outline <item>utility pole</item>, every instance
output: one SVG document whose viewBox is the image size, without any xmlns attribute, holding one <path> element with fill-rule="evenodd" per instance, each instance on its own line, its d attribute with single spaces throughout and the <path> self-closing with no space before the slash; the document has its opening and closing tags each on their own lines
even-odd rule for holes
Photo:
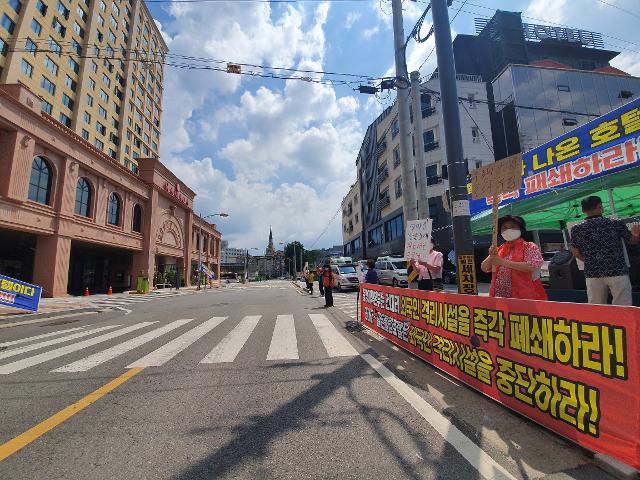
<svg viewBox="0 0 640 480">
<path fill-rule="evenodd" d="M 409 81 L 406 63 L 405 40 L 403 25 L 402 0 L 392 0 L 393 25 L 394 35 L 397 98 L 402 172 L 403 204 L 404 218 L 405 222 L 417 219 L 416 191 L 413 158 L 411 146 L 410 118 L 409 107 Z"/>
<path fill-rule="evenodd" d="M 415 160 L 415 164 L 418 189 L 418 219 L 424 219 L 428 218 L 427 185 L 426 168 L 424 150 L 424 143 L 422 123 L 422 107 L 420 87 L 420 75 L 418 71 L 413 71 L 410 76 L 411 80 L 411 95 L 413 114 L 413 125 L 416 153 Z"/>
<path fill-rule="evenodd" d="M 460 293 L 477 294 L 473 241 L 470 222 L 470 214 L 467 187 L 468 166 L 464 158 L 459 112 L 456 76 L 448 11 L 447 0 L 431 0 L 431 5 L 439 76 L 443 122 L 446 146 L 449 180 L 450 198 L 454 243 L 458 266 L 458 288 Z M 461 264 L 468 267 L 461 271 Z"/>
<path fill-rule="evenodd" d="M 198 265 L 197 280 L 198 284 L 197 286 L 197 290 L 201 290 L 201 276 L 202 262 L 201 253 L 202 247 L 201 249 L 202 239 L 202 215 L 200 212 L 199 216 L 200 222 L 199 222 L 198 245 Z"/>
</svg>

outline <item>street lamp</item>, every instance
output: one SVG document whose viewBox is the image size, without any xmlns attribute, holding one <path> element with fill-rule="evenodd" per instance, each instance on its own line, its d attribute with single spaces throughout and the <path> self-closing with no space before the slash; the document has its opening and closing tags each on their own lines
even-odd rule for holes
<svg viewBox="0 0 640 480">
<path fill-rule="evenodd" d="M 249 250 L 260 250 L 256 247 L 251 247 L 253 248 L 249 248 L 245 249 L 245 266 L 244 283 L 247 283 L 248 279 L 248 259 L 249 253 L 248 255 Z"/>
<path fill-rule="evenodd" d="M 202 246 L 202 221 L 205 219 L 216 216 L 219 216 L 223 218 L 229 217 L 229 214 L 223 212 L 221 213 L 216 213 L 205 216 L 204 217 L 199 213 L 200 221 L 199 227 L 198 248 L 198 259 L 197 290 L 201 290 L 201 278 L 202 260 L 201 256 Z"/>
</svg>

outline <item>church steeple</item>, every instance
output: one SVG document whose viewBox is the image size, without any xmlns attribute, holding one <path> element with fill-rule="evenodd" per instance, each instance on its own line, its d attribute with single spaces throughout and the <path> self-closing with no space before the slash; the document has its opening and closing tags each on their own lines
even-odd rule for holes
<svg viewBox="0 0 640 480">
<path fill-rule="evenodd" d="M 270 225 L 270 229 L 268 246 L 265 253 L 267 254 L 265 255 L 274 255 L 275 253 L 275 249 L 273 244 L 273 240 L 272 229 Z"/>
</svg>

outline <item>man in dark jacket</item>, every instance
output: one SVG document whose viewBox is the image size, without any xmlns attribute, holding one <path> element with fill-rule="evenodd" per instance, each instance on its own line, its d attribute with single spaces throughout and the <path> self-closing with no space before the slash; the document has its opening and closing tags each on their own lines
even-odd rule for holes
<svg viewBox="0 0 640 480">
<path fill-rule="evenodd" d="M 366 283 L 375 284 L 379 284 L 379 279 L 377 273 L 375 269 L 375 263 L 372 259 L 368 259 L 370 260 L 367 260 L 367 271 L 365 275 L 364 282 Z"/>
</svg>

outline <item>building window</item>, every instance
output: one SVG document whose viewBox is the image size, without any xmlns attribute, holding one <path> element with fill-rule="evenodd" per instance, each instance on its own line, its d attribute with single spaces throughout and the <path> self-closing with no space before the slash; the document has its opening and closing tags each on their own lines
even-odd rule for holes
<svg viewBox="0 0 640 480">
<path fill-rule="evenodd" d="M 102 0 L 101 1 L 99 6 L 100 10 L 104 12 L 106 9 L 106 5 L 104 1 Z"/>
<path fill-rule="evenodd" d="M 392 138 L 394 138 L 398 135 L 399 131 L 399 120 L 397 119 L 395 119 L 392 126 Z"/>
<path fill-rule="evenodd" d="M 79 66 L 77 62 L 71 58 L 68 58 L 68 65 L 71 70 L 77 74 L 78 72 L 79 74 Z"/>
<path fill-rule="evenodd" d="M 472 138 L 472 142 L 475 143 L 480 143 L 480 135 L 479 128 L 477 127 L 472 127 L 471 130 Z"/>
<path fill-rule="evenodd" d="M 101 140 L 97 139 L 95 139 L 94 144 L 94 146 L 98 149 L 102 151 L 104 148 L 104 144 Z"/>
<path fill-rule="evenodd" d="M 107 86 L 108 88 L 110 85 L 110 81 L 109 77 L 105 74 L 103 74 L 102 80 L 103 84 Z"/>
<path fill-rule="evenodd" d="M 13 9 L 16 13 L 20 13 L 22 6 L 21 2 L 18 0 L 9 0 L 9 6 L 13 8 Z"/>
<path fill-rule="evenodd" d="M 577 126 L 578 124 L 578 122 L 576 118 L 565 117 L 564 119 L 563 117 L 563 125 L 566 126 Z"/>
<path fill-rule="evenodd" d="M 116 193 L 112 192 L 109 197 L 108 202 L 107 223 L 111 225 L 118 226 L 120 217 L 120 199 Z"/>
<path fill-rule="evenodd" d="M 38 0 L 36 5 L 36 9 L 39 11 L 42 16 L 45 16 L 47 12 L 48 7 L 46 5 L 42 0 Z"/>
<path fill-rule="evenodd" d="M 21 66 L 22 73 L 30 78 L 32 77 L 33 70 L 33 66 L 28 62 L 26 60 L 22 59 Z"/>
<path fill-rule="evenodd" d="M 46 77 L 42 76 L 41 85 L 41 87 L 51 95 L 55 95 L 55 91 L 56 89 L 54 84 L 49 80 Z"/>
<path fill-rule="evenodd" d="M 53 114 L 52 113 L 52 104 L 48 102 L 43 100 L 41 106 L 41 110 L 49 115 Z"/>
<path fill-rule="evenodd" d="M 395 197 L 396 199 L 401 197 L 402 195 L 402 177 L 400 177 L 396 179 L 394 183 L 395 185 Z"/>
<path fill-rule="evenodd" d="M 434 224 L 438 224 L 438 207 L 437 200 L 434 196 L 434 198 L 429 198 L 428 200 L 429 218 L 431 218 L 432 219 Z"/>
<path fill-rule="evenodd" d="M 0 23 L 8 33 L 13 34 L 13 32 L 15 28 L 15 24 L 10 18 L 7 14 L 4 14 Z"/>
<path fill-rule="evenodd" d="M 29 186 L 28 199 L 40 203 L 47 205 L 49 204 L 51 187 L 52 175 L 51 168 L 45 159 L 39 156 L 38 156 L 33 159 Z"/>
<path fill-rule="evenodd" d="M 76 90 L 77 85 L 75 81 L 70 77 L 67 74 L 65 77 L 65 85 L 71 90 L 75 92 Z"/>
<path fill-rule="evenodd" d="M 68 116 L 63 113 L 60 113 L 59 117 L 59 121 L 64 125 L 69 128 L 71 128 L 71 120 Z"/>
<path fill-rule="evenodd" d="M 103 90 L 101 88 L 99 95 L 102 100 L 106 102 L 110 101 L 109 100 L 109 97 L 107 93 Z"/>
<path fill-rule="evenodd" d="M 87 130 L 83 129 L 82 130 L 81 135 L 84 140 L 87 141 L 89 140 L 89 132 Z"/>
<path fill-rule="evenodd" d="M 442 175 L 442 179 L 448 179 L 448 166 L 446 163 L 441 166 Z"/>
<path fill-rule="evenodd" d="M 401 214 L 386 222 L 385 223 L 385 237 L 387 242 L 394 240 L 403 236 L 403 225 L 404 223 L 402 214 Z"/>
<path fill-rule="evenodd" d="M 63 3 L 59 0 L 58 0 L 57 5 L 57 9 L 60 14 L 66 19 L 70 18 L 69 17 L 69 9 L 65 7 Z"/>
<path fill-rule="evenodd" d="M 34 56 L 36 56 L 35 55 L 37 51 L 37 47 L 35 43 L 29 38 L 25 41 L 25 50 Z"/>
<path fill-rule="evenodd" d="M 90 124 L 91 124 L 91 116 L 86 110 L 83 115 L 83 116 L 85 123 Z"/>
<path fill-rule="evenodd" d="M 431 130 L 423 132 L 424 150 L 426 152 L 433 150 L 436 146 L 434 131 L 435 130 Z"/>
<path fill-rule="evenodd" d="M 63 105 L 64 105 L 71 110 L 73 110 L 74 106 L 74 102 L 68 95 L 64 94 L 63 93 L 62 100 Z"/>
<path fill-rule="evenodd" d="M 378 227 L 371 229 L 368 234 L 368 243 L 369 247 L 374 247 L 372 246 L 380 245 L 384 243 L 382 226 L 378 226 Z"/>
<path fill-rule="evenodd" d="M 76 11 L 79 17 L 84 21 L 88 20 L 87 19 L 87 13 L 79 6 L 77 6 Z"/>
<path fill-rule="evenodd" d="M 91 68 L 94 73 L 98 72 L 97 71 L 97 67 L 98 68 L 96 63 L 93 60 L 92 63 Z M 94 84 L 95 86 L 95 81 Z"/>
<path fill-rule="evenodd" d="M 93 106 L 93 97 L 88 94 L 86 94 L 86 102 L 88 106 Z"/>
<path fill-rule="evenodd" d="M 95 81 L 93 79 L 89 78 L 88 83 L 88 85 L 91 90 L 95 90 Z"/>
<path fill-rule="evenodd" d="M 101 106 L 98 107 L 98 112 L 99 116 L 100 116 L 105 119 L 107 118 L 107 113 L 106 109 L 105 109 Z"/>
<path fill-rule="evenodd" d="M 71 47 L 74 52 L 78 55 L 82 55 L 82 48 L 80 44 L 74 39 L 72 39 L 71 43 Z"/>
<path fill-rule="evenodd" d="M 399 146 L 393 149 L 393 165 L 394 169 L 398 167 L 400 164 L 400 155 Z"/>
<path fill-rule="evenodd" d="M 89 183 L 84 177 L 80 177 L 77 183 L 76 191 L 75 210 L 75 214 L 80 215 L 86 217 L 90 217 L 91 189 Z"/>
<path fill-rule="evenodd" d="M 40 35 L 42 28 L 40 24 L 34 19 L 33 19 L 31 23 L 31 27 L 33 32 L 38 36 Z"/>
<path fill-rule="evenodd" d="M 48 44 L 49 48 L 52 52 L 57 54 L 59 57 L 61 54 L 61 47 L 53 38 L 49 37 L 48 40 Z"/>
<path fill-rule="evenodd" d="M 102 124 L 100 122 L 96 122 L 96 131 L 103 135 L 107 134 L 106 133 L 106 127 Z"/>
<path fill-rule="evenodd" d="M 142 210 L 139 204 L 136 204 L 133 209 L 133 215 L 132 230 L 139 233 L 141 232 L 142 224 Z"/>
<path fill-rule="evenodd" d="M 58 66 L 49 56 L 45 56 L 44 64 L 47 70 L 54 75 L 57 76 L 58 70 Z"/>
<path fill-rule="evenodd" d="M 439 183 L 439 180 L 437 172 L 437 166 L 438 165 L 434 164 L 433 165 L 429 165 L 426 167 L 427 185 L 433 185 Z"/>
<path fill-rule="evenodd" d="M 557 85 L 557 90 L 563 92 L 570 92 L 570 86 L 568 85 Z"/>
</svg>

